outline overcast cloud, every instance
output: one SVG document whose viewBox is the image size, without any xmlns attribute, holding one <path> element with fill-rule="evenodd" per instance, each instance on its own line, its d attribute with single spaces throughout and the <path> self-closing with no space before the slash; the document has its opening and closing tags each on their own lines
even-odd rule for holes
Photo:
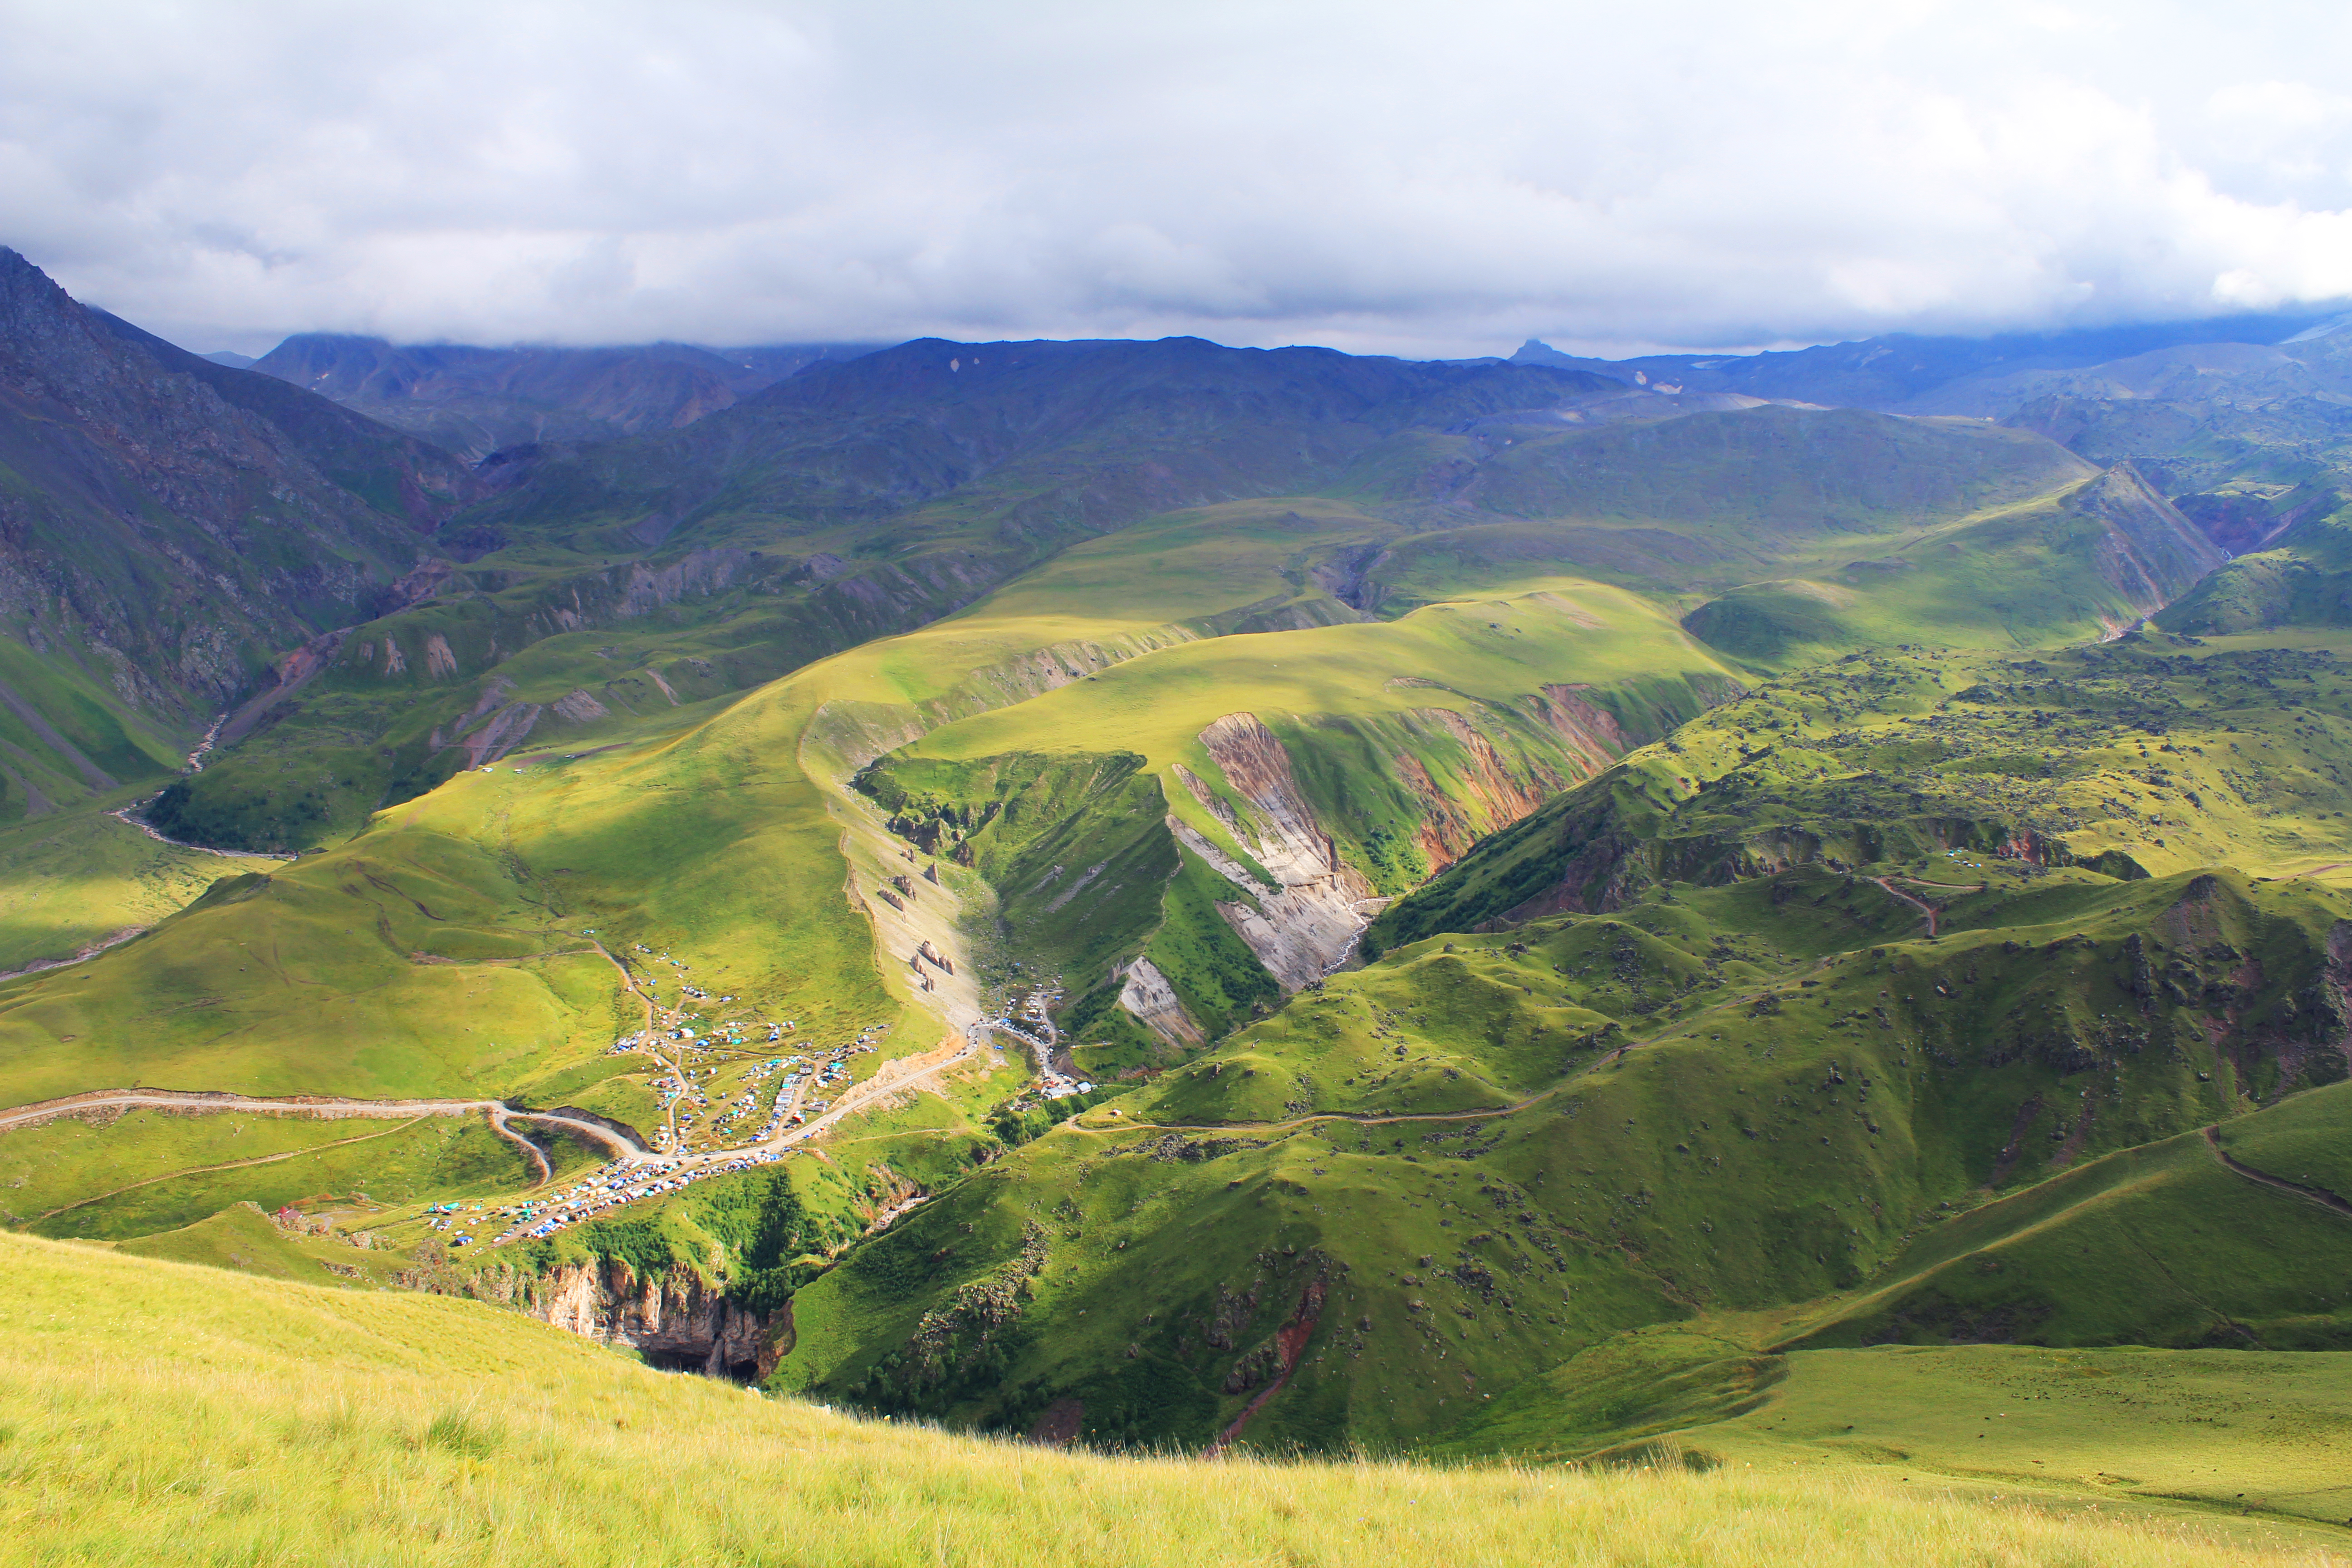
<svg viewBox="0 0 2352 1568">
<path fill-rule="evenodd" d="M 2352 296 L 2352 11 L 2339 4 L 1706 3 L 1671 5 L 1265 0 L 598 4 L 0 1 L 0 236 L 82 296 L 195 348 L 261 349 L 290 330 L 362 331 L 404 341 L 709 342 L 1198 333 L 1233 343 L 1307 342 L 1418 355 L 1507 352 L 1528 334 L 1592 347 L 1712 346 L 2198 315 Z"/>
</svg>

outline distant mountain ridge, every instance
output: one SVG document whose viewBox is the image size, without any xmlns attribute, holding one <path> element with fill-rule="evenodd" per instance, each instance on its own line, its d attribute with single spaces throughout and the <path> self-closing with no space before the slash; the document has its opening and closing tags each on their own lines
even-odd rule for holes
<svg viewBox="0 0 2352 1568">
<path fill-rule="evenodd" d="M 2327 315 L 2261 313 L 2177 322 L 2137 324 L 2050 332 L 2011 332 L 1978 337 L 1930 336 L 1898 332 L 1790 351 L 1737 353 L 1659 354 L 1609 360 L 1568 354 L 1531 338 L 1511 356 L 1512 363 L 1549 364 L 1582 370 L 1665 391 L 1726 393 L 1889 412 L 1990 414 L 1977 383 L 2029 372 L 2078 369 L 2187 345 L 2223 342 L 2273 344 L 2336 319 Z"/>
<path fill-rule="evenodd" d="M 336 401 L 475 461 L 500 447 L 546 441 L 593 441 L 684 426 L 818 363 L 860 355 L 879 345 L 831 343 L 786 344 L 713 350 L 673 342 L 605 348 L 488 347 L 446 344 L 397 346 L 381 338 L 305 332 L 289 337 L 248 367 Z"/>
</svg>

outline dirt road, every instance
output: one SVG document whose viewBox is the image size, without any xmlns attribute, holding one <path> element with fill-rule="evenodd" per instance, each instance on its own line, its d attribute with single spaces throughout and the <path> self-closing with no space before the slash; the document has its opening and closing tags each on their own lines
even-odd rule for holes
<svg viewBox="0 0 2352 1568">
<path fill-rule="evenodd" d="M 1937 936 L 1937 912 L 1935 908 L 1895 889 L 1887 878 L 1881 877 L 1869 879 L 1892 896 L 1919 910 L 1926 919 L 1928 938 Z"/>
<path fill-rule="evenodd" d="M 219 1091 L 184 1091 L 139 1088 L 92 1091 L 0 1110 L 0 1133 L 93 1112 L 149 1109 L 203 1114 L 230 1113 L 301 1115 L 325 1119 L 383 1119 L 413 1121 L 425 1117 L 483 1115 L 493 1132 L 517 1145 L 532 1163 L 541 1184 L 552 1178 L 545 1153 L 511 1124 L 524 1122 L 561 1129 L 604 1147 L 614 1164 L 624 1166 L 664 1165 L 681 1176 L 786 1150 L 816 1135 L 883 1098 L 934 1084 L 938 1074 L 982 1051 L 981 1031 L 975 1029 L 925 1054 L 884 1063 L 875 1077 L 843 1092 L 833 1107 L 814 1121 L 769 1140 L 693 1155 L 663 1156 L 601 1122 L 559 1113 L 524 1110 L 494 1099 L 373 1100 L 320 1096 L 255 1097 Z M 194 1173 L 179 1171 L 159 1180 Z"/>
<path fill-rule="evenodd" d="M 2205 1140 L 2218 1162 L 2230 1171 L 2247 1180 L 2294 1194 L 2348 1217 L 2352 1217 L 2352 1202 L 2327 1189 L 2302 1184 L 2262 1171 L 2235 1160 L 2221 1148 L 2217 1126 L 2209 1126 L 2204 1131 Z"/>
<path fill-rule="evenodd" d="M 547 1167 L 542 1155 L 506 1124 L 517 1121 L 562 1128 L 605 1148 L 625 1163 L 646 1163 L 657 1157 L 611 1128 L 583 1119 L 521 1109 L 496 1100 L 365 1100 L 315 1096 L 261 1098 L 223 1092 L 131 1089 L 91 1091 L 0 1110 L 0 1131 L 40 1125 L 56 1119 L 107 1110 L 160 1109 L 199 1113 L 235 1112 L 307 1115 L 325 1119 L 410 1119 L 422 1116 L 484 1114 L 498 1133 L 530 1149 L 544 1177 Z"/>
</svg>

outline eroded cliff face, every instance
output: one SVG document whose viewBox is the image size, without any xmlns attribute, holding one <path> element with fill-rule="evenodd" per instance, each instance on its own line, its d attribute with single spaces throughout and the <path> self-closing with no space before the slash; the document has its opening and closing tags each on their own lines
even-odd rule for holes
<svg viewBox="0 0 2352 1568">
<path fill-rule="evenodd" d="M 657 1364 L 746 1381 L 763 1376 L 772 1366 L 767 1315 L 745 1311 L 727 1300 L 722 1289 L 684 1267 L 658 1275 L 641 1276 L 623 1260 L 608 1259 L 560 1266 L 551 1273 L 529 1279 L 513 1304 L 530 1315 L 578 1335 L 635 1350 Z"/>
<path fill-rule="evenodd" d="M 1219 902 L 1217 910 L 1287 993 L 1312 983 L 1343 963 L 1379 904 L 1376 887 L 1340 856 L 1331 826 L 1320 821 L 1300 787 L 1291 757 L 1277 736 L 1254 714 L 1223 715 L 1201 731 L 1200 741 L 1241 805 L 1180 764 L 1176 778 L 1272 880 L 1268 882 L 1195 827 L 1171 815 L 1168 826 L 1178 841 L 1245 895 Z M 1525 700 L 1525 710 L 1539 722 L 1551 747 L 1502 749 L 1473 718 L 1448 707 L 1417 708 L 1399 716 L 1406 739 L 1389 755 L 1394 776 L 1417 799 L 1422 814 L 1415 846 L 1433 872 L 1453 864 L 1478 837 L 1525 817 L 1558 791 L 1602 770 L 1637 742 L 1579 686 L 1551 685 Z M 1148 978 L 1131 968 L 1120 1000 L 1129 1012 L 1171 1037 L 1179 1037 Z M 1424 742 L 1451 759 L 1442 784 L 1412 748 Z"/>
<path fill-rule="evenodd" d="M 2066 496 L 2065 510 L 2098 521 L 2105 531 L 2094 555 L 2101 576 L 2141 616 L 2151 615 L 2180 596 L 2229 557 L 2126 461 Z M 2111 634 L 2126 628 L 2110 624 Z"/>
<path fill-rule="evenodd" d="M 1341 860 L 1332 837 L 1319 822 L 1300 791 L 1287 753 L 1275 735 L 1252 713 L 1236 713 L 1218 719 L 1201 732 L 1201 741 L 1228 783 L 1249 805 L 1244 814 L 1181 765 L 1175 771 L 1193 795 L 1276 882 L 1272 888 L 1178 817 L 1170 816 L 1169 826 L 1181 842 L 1249 897 L 1218 903 L 1219 911 L 1288 994 L 1319 978 L 1343 961 L 1370 913 L 1367 904 L 1377 891 L 1362 875 Z"/>
<path fill-rule="evenodd" d="M 1122 985 L 1118 999 L 1121 1007 L 1171 1043 L 1187 1047 L 1202 1044 L 1205 1037 L 1200 1026 L 1184 1008 L 1171 982 L 1148 957 L 1131 960 L 1120 975 Z"/>
</svg>

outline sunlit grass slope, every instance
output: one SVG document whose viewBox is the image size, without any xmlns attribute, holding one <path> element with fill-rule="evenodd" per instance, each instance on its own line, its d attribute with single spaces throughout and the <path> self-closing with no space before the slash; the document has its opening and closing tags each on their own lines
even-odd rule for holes
<svg viewBox="0 0 2352 1568">
<path fill-rule="evenodd" d="M 484 813 L 487 775 L 444 805 L 442 830 L 400 822 L 334 853 L 284 868 L 231 876 L 153 931 L 81 965 L 35 974 L 0 988 L 0 1054 L 8 1100 L 17 1104 L 87 1089 L 139 1084 L 171 1089 L 399 1097 L 517 1089 L 597 1055 L 627 1023 L 610 965 L 583 939 L 558 927 L 562 901 L 527 863 L 504 854 L 499 816 Z"/>
<path fill-rule="evenodd" d="M 1176 762 L 1213 775 L 1216 768 L 1198 739 L 1200 731 L 1223 714 L 1253 710 L 1268 722 L 1279 716 L 1391 716 L 1431 707 L 1463 709 L 1524 699 L 1549 684 L 1574 681 L 1601 686 L 1643 679 L 1729 682 L 1731 671 L 1655 606 L 1632 593 L 1588 582 L 1556 579 L 1507 597 L 1432 605 L 1394 622 L 1333 626 L 1169 647 L 1107 672 L 1091 681 L 934 731 L 914 749 L 917 755 L 967 757 L 1018 751 L 1069 749 L 1136 751 L 1160 769 Z"/>
<path fill-rule="evenodd" d="M 1687 627 L 1720 655 L 1758 669 L 1785 670 L 1858 648 L 1910 644 L 1999 651 L 2083 641 L 2120 629 L 2190 587 L 2221 555 L 2155 492 L 2127 470 L 2098 476 L 2068 461 L 1997 484 L 1967 484 L 1854 507 L 1834 494 L 1848 475 L 1829 481 L 1810 508 L 1788 495 L 1717 494 L 1706 486 L 1650 513 L 1568 510 L 1558 516 L 1503 521 L 1438 514 L 1429 529 L 1392 543 L 1366 570 L 1369 595 L 1391 616 L 1423 604 L 1498 592 L 1545 569 L 1621 584 L 1675 605 Z M 1758 412 L 1717 417 L 1759 432 L 1774 422 Z M 1727 525 L 1751 507 L 1761 510 L 1749 528 Z M 1727 472 L 1720 487 L 1739 489 Z"/>
<path fill-rule="evenodd" d="M 2055 1494 L 1939 1481 L 1805 1474 L 1774 1467 L 1603 1472 L 1108 1458 L 964 1438 L 754 1399 L 722 1383 L 657 1373 L 555 1330 L 467 1302 L 303 1287 L 6 1237 L 11 1292 L 0 1307 L 1 1514 L 11 1560 L 124 1563 L 202 1560 L 335 1563 L 1429 1563 L 1822 1564 L 1915 1563 L 2179 1564 L 2326 1563 L 2326 1539 L 2250 1523 L 2085 1511 Z"/>
<path fill-rule="evenodd" d="M 82 949 L 161 921 L 197 897 L 214 879 L 248 868 L 254 864 L 159 842 L 100 810 L 87 807 L 34 817 L 0 827 L 0 973 L 38 963 L 69 961 Z"/>
<path fill-rule="evenodd" d="M 273 1209 L 322 1194 L 358 1195 L 383 1207 L 509 1192 L 529 1185 L 537 1174 L 520 1151 L 474 1119 L 328 1120 L 231 1113 L 194 1118 L 139 1110 L 100 1127 L 70 1118 L 0 1135 L 0 1204 L 10 1220 L 37 1234 L 104 1239 L 128 1238 L 179 1229 L 242 1201 Z"/>
<path fill-rule="evenodd" d="M 1527 1458 L 1574 1454 L 1616 1436 L 1625 1459 L 1645 1452 L 1640 1432 L 1669 1452 L 1818 1477 L 1863 1474 L 2047 1494 L 2057 1489 L 2105 1502 L 2163 1500 L 2201 1504 L 2217 1513 L 2260 1513 L 2339 1527 L 2352 1511 L 2352 1483 L 2339 1459 L 2352 1431 L 2352 1354 L 2244 1351 L 2057 1350 L 2000 1345 L 1898 1347 L 1737 1357 L 1735 1344 L 1704 1326 L 1628 1336 L 1497 1399 L 1440 1448 L 1448 1455 L 1516 1453 Z"/>
<path fill-rule="evenodd" d="M 2049 647 L 2117 632 L 2158 609 L 2221 560 L 2221 553 L 2136 476 L 2119 469 L 2052 494 L 1856 546 L 1811 551 L 1797 571 L 1741 585 L 1694 610 L 1685 624 L 1724 653 L 1774 669 L 1792 668 L 1856 648 L 1912 645 L 1995 651 Z"/>
</svg>

